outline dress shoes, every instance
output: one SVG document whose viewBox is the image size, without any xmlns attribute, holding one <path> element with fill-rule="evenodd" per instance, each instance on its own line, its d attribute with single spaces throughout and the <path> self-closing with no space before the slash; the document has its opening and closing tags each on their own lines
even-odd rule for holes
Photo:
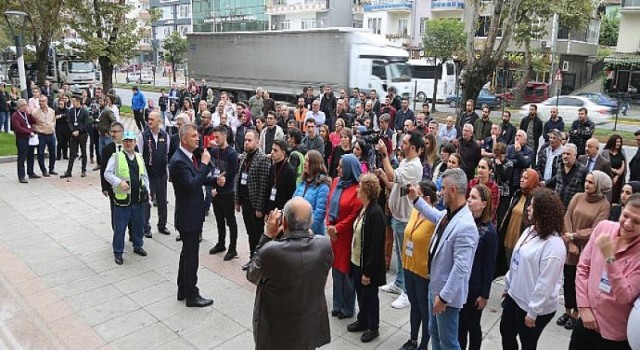
<svg viewBox="0 0 640 350">
<path fill-rule="evenodd" d="M 24 184 L 28 183 L 28 180 L 24 178 L 20 178 L 19 181 L 20 183 L 24 183 Z"/>
<path fill-rule="evenodd" d="M 58 172 L 54 171 L 56 170 L 53 170 L 49 171 L 49 174 L 52 175 L 58 175 Z"/>
<path fill-rule="evenodd" d="M 148 238 L 152 238 L 152 235 L 151 230 L 146 231 L 144 233 L 144 237 Z"/>
<path fill-rule="evenodd" d="M 350 318 L 353 317 L 348 315 L 341 313 L 343 312 L 339 312 L 337 316 L 338 319 L 342 320 L 343 319 Z"/>
<path fill-rule="evenodd" d="M 230 249 L 225 255 L 223 259 L 224 261 L 228 261 L 231 260 L 237 256 L 239 255 L 235 249 Z"/>
<path fill-rule="evenodd" d="M 142 248 L 135 248 L 134 251 L 135 254 L 139 255 L 144 257 L 148 255 L 146 251 Z"/>
<path fill-rule="evenodd" d="M 180 235 L 177 235 L 176 240 L 177 241 L 181 241 L 182 240 Z"/>
<path fill-rule="evenodd" d="M 339 313 L 339 311 L 333 310 L 331 312 L 331 316 L 333 317 L 337 317 Z"/>
<path fill-rule="evenodd" d="M 182 301 L 186 299 L 186 297 L 184 293 L 185 292 L 179 291 L 178 291 L 177 295 L 177 299 L 178 301 Z"/>
<path fill-rule="evenodd" d="M 63 173 L 61 176 L 60 174 L 60 178 L 68 178 L 72 177 L 72 174 L 70 172 L 67 172 Z"/>
<path fill-rule="evenodd" d="M 244 271 L 248 270 L 249 267 L 251 263 L 251 261 L 247 262 L 244 266 L 243 264 L 242 269 Z"/>
<path fill-rule="evenodd" d="M 220 244 L 216 244 L 213 248 L 210 249 L 209 254 L 216 254 L 222 252 L 226 250 L 225 246 Z"/>
<path fill-rule="evenodd" d="M 355 321 L 347 326 L 347 330 L 350 332 L 363 332 L 367 330 L 367 328 L 365 324 L 358 322 L 360 321 Z"/>
<path fill-rule="evenodd" d="M 171 234 L 171 230 L 170 232 L 166 227 L 164 228 L 158 228 L 158 232 L 165 235 L 169 235 Z"/>
<path fill-rule="evenodd" d="M 97 171 L 101 169 L 100 165 L 96 165 L 93 169 L 93 171 Z"/>
<path fill-rule="evenodd" d="M 371 341 L 378 337 L 379 337 L 379 331 L 377 330 L 366 330 L 361 336 L 361 338 L 360 338 L 363 343 L 366 343 Z"/>
<path fill-rule="evenodd" d="M 88 175 L 86 175 L 86 171 L 82 171 L 81 176 L 83 178 L 84 178 Z"/>
<path fill-rule="evenodd" d="M 123 263 L 123 258 L 121 254 L 115 254 L 114 257 L 115 263 L 118 265 L 122 265 Z"/>
<path fill-rule="evenodd" d="M 31 174 L 27 176 L 31 179 L 37 179 L 42 177 L 38 175 L 34 173 L 35 174 Z"/>
<path fill-rule="evenodd" d="M 49 172 L 44 171 L 42 176 L 45 177 L 50 177 L 50 176 Z"/>
<path fill-rule="evenodd" d="M 197 296 L 192 298 L 188 298 L 186 301 L 186 306 L 189 307 L 205 307 L 213 304 L 213 300 L 211 299 L 202 298 L 201 296 Z"/>
</svg>

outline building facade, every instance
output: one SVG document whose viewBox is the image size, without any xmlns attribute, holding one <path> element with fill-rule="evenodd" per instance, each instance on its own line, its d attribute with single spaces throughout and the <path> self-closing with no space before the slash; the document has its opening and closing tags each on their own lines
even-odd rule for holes
<svg viewBox="0 0 640 350">
<path fill-rule="evenodd" d="M 149 2 L 150 8 L 159 10 L 159 19 L 152 24 L 152 39 L 150 43 L 154 54 L 153 61 L 157 62 L 161 60 L 163 56 L 163 41 L 174 32 L 178 32 L 183 36 L 192 31 L 192 13 L 191 0 L 142 0 Z"/>
<path fill-rule="evenodd" d="M 222 32 L 245 31 L 261 31 L 269 29 L 268 22 L 268 16 L 265 12 L 265 0 L 193 0 L 193 32 Z"/>
<path fill-rule="evenodd" d="M 266 12 L 269 16 L 269 28 L 272 30 L 295 30 L 334 27 L 351 27 L 354 25 L 352 11 L 352 2 L 345 0 L 266 0 Z"/>
</svg>

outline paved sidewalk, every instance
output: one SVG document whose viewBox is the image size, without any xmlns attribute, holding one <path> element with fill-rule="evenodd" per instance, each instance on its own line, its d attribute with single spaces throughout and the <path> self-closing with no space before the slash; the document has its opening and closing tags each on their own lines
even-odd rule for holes
<svg viewBox="0 0 640 350">
<path fill-rule="evenodd" d="M 100 193 L 98 172 L 89 172 L 88 178 L 80 179 L 79 164 L 69 181 L 55 177 L 30 180 L 27 185 L 18 183 L 15 163 L 0 165 L 0 349 L 222 349 L 241 350 L 254 348 L 251 323 L 255 289 L 246 279 L 240 267 L 248 260 L 248 244 L 242 220 L 239 215 L 239 258 L 225 263 L 220 255 L 207 254 L 217 238 L 213 214 L 206 219 L 200 259 L 199 286 L 203 296 L 214 298 L 213 308 L 189 309 L 176 300 L 176 280 L 180 243 L 175 241 L 175 230 L 169 237 L 155 233 L 156 214 L 152 217 L 153 239 L 145 239 L 144 247 L 150 255 L 144 258 L 133 254 L 131 245 L 127 243 L 123 266 L 117 266 L 113 261 L 108 201 Z M 381 293 L 381 315 L 380 338 L 366 345 L 359 342 L 359 334 L 346 333 L 346 327 L 353 319 L 339 320 L 330 317 L 332 341 L 325 349 L 398 349 L 409 337 L 409 309 L 396 310 L 389 307 L 395 296 Z M 498 297 L 502 288 L 497 281 L 481 323 L 486 334 L 484 346 L 488 349 L 500 349 Z M 567 349 L 570 332 L 551 323 L 542 336 L 540 347 L 546 349 Z M 173 192 L 170 187 L 169 223 L 173 222 Z M 331 300 L 331 282 L 327 285 L 327 303 Z M 58 172 L 66 168 L 66 160 L 57 164 Z"/>
</svg>

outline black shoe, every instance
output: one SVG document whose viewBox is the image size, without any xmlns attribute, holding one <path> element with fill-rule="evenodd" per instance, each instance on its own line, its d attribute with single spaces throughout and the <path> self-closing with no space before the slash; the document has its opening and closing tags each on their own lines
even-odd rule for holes
<svg viewBox="0 0 640 350">
<path fill-rule="evenodd" d="M 206 210 L 205 213 L 205 217 L 208 217 L 210 215 L 210 211 L 208 210 Z"/>
<path fill-rule="evenodd" d="M 58 175 L 58 172 L 54 171 L 56 170 L 53 170 L 49 171 L 49 174 L 52 175 Z"/>
<path fill-rule="evenodd" d="M 247 262 L 244 266 L 243 264 L 242 269 L 244 271 L 248 270 L 249 267 L 251 263 L 251 261 Z"/>
<path fill-rule="evenodd" d="M 182 240 L 180 235 L 177 235 L 176 240 L 177 241 L 181 241 Z"/>
<path fill-rule="evenodd" d="M 576 326 L 578 322 L 578 320 L 571 317 L 570 317 L 564 325 L 564 328 L 568 330 L 573 330 Z"/>
<path fill-rule="evenodd" d="M 226 250 L 225 246 L 220 244 L 216 244 L 213 248 L 210 249 L 209 254 L 216 254 L 222 252 L 223 252 Z"/>
<path fill-rule="evenodd" d="M 224 261 L 228 261 L 231 260 L 237 256 L 239 255 L 235 249 L 229 249 L 229 250 L 225 255 L 223 259 Z"/>
<path fill-rule="evenodd" d="M 93 169 L 93 171 L 99 171 L 101 169 L 100 165 L 96 165 Z"/>
<path fill-rule="evenodd" d="M 82 171 L 81 176 L 83 178 L 87 177 L 86 176 L 86 171 Z"/>
<path fill-rule="evenodd" d="M 148 255 L 146 251 L 142 248 L 134 248 L 134 253 L 136 254 L 144 257 Z"/>
<path fill-rule="evenodd" d="M 178 291 L 177 295 L 177 299 L 178 301 L 182 301 L 186 299 L 186 297 L 182 291 Z"/>
<path fill-rule="evenodd" d="M 170 232 L 166 227 L 164 228 L 158 228 L 158 232 L 165 235 L 169 235 L 171 234 L 171 230 Z"/>
<path fill-rule="evenodd" d="M 42 177 L 38 175 L 34 173 L 35 174 L 31 174 L 27 176 L 31 179 L 37 179 Z"/>
<path fill-rule="evenodd" d="M 417 340 L 415 343 L 410 339 L 399 349 L 402 350 L 417 350 Z"/>
<path fill-rule="evenodd" d="M 66 155 L 64 156 L 63 157 L 64 160 L 68 160 L 70 158 Z"/>
<path fill-rule="evenodd" d="M 132 236 L 131 232 L 129 232 L 129 242 L 133 242 L 134 241 L 133 234 Z"/>
<path fill-rule="evenodd" d="M 377 330 L 373 331 L 371 330 L 367 330 L 362 334 L 361 338 L 360 338 L 363 343 L 366 343 L 371 341 L 378 337 L 379 337 L 379 331 Z"/>
<path fill-rule="evenodd" d="M 560 326 L 564 326 L 571 317 L 568 314 L 564 313 L 560 316 L 556 322 L 557 325 Z"/>
<path fill-rule="evenodd" d="M 202 298 L 201 296 L 197 296 L 197 297 L 187 299 L 186 304 L 187 307 L 205 307 L 213 304 L 213 300 L 211 299 Z"/>
<path fill-rule="evenodd" d="M 148 238 L 152 238 L 152 235 L 151 230 L 146 231 L 144 233 L 144 237 Z"/>
<path fill-rule="evenodd" d="M 338 319 L 342 320 L 343 319 L 350 318 L 353 316 L 349 316 L 340 312 L 339 312 L 337 316 Z"/>
<path fill-rule="evenodd" d="M 347 326 L 347 330 L 350 332 L 363 332 L 367 330 L 367 328 L 363 323 L 362 325 L 359 321 L 355 321 Z"/>
<path fill-rule="evenodd" d="M 114 259 L 116 264 L 118 265 L 122 265 L 123 263 L 123 259 L 121 254 L 116 254 L 115 256 L 114 254 Z"/>
<path fill-rule="evenodd" d="M 333 310 L 332 312 L 331 310 L 331 316 L 333 317 L 337 317 L 339 313 L 339 311 L 337 311 Z"/>
<path fill-rule="evenodd" d="M 49 172 L 45 171 L 44 171 L 42 176 L 45 177 L 50 177 L 50 176 Z"/>
<path fill-rule="evenodd" d="M 72 177 L 72 174 L 70 172 L 67 172 L 63 173 L 61 176 L 60 174 L 60 178 L 68 178 Z"/>
<path fill-rule="evenodd" d="M 203 237 L 202 239 L 202 233 L 200 233 L 199 238 L 199 243 L 202 242 Z"/>
<path fill-rule="evenodd" d="M 58 155 L 56 158 L 57 161 L 60 161 L 61 159 L 61 155 Z"/>
<path fill-rule="evenodd" d="M 28 183 L 28 180 L 24 178 L 20 178 L 19 181 L 21 183 L 26 183 L 24 184 Z"/>
</svg>

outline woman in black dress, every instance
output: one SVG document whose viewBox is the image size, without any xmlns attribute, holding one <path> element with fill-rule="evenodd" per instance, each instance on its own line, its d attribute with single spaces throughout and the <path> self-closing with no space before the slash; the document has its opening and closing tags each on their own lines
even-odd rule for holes
<svg viewBox="0 0 640 350">
<path fill-rule="evenodd" d="M 71 133 L 68 123 L 67 108 L 63 99 L 59 99 L 56 106 L 55 113 L 56 123 L 55 130 L 57 141 L 57 160 L 64 159 L 68 159 L 68 153 L 69 141 Z"/>
<path fill-rule="evenodd" d="M 623 141 L 622 137 L 617 134 L 612 134 L 609 138 L 604 148 L 604 151 L 609 153 L 612 170 L 612 184 L 613 184 L 610 203 L 615 204 L 619 203 L 622 186 L 625 182 L 627 163 L 622 149 Z"/>
</svg>

